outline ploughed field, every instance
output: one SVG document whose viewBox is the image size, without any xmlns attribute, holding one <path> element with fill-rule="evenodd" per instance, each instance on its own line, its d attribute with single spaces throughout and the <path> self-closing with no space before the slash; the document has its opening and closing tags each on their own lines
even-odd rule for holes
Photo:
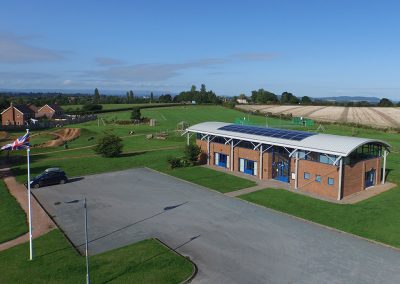
<svg viewBox="0 0 400 284">
<path fill-rule="evenodd" d="M 257 111 L 263 113 L 271 113 L 277 115 L 282 114 L 287 115 L 291 114 L 295 117 L 305 117 L 319 121 L 346 123 L 351 123 L 381 128 L 400 128 L 400 107 L 355 107 L 333 106 L 315 106 L 293 105 L 237 105 L 236 108 L 241 110 L 254 112 Z"/>
</svg>

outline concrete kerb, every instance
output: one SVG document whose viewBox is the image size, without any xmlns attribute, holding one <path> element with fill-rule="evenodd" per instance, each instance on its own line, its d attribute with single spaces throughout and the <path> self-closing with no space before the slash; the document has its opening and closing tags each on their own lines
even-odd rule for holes
<svg viewBox="0 0 400 284">
<path fill-rule="evenodd" d="M 184 258 L 190 262 L 193 266 L 193 270 L 191 275 L 186 279 L 179 283 L 182 284 L 190 283 L 198 273 L 198 268 L 196 264 L 191 260 L 189 256 L 185 256 L 180 253 L 174 249 L 169 246 L 158 238 L 153 238 L 160 243 L 168 249 L 176 254 L 181 257 Z"/>
<path fill-rule="evenodd" d="M 154 169 L 146 167 L 142 167 L 144 168 L 159 174 L 161 174 L 165 176 L 171 177 L 180 181 L 203 189 L 203 190 L 212 191 L 219 194 L 224 195 L 226 195 L 225 194 L 213 189 L 197 184 L 180 178 L 167 174 L 163 172 L 158 171 Z"/>
<path fill-rule="evenodd" d="M 274 212 L 280 214 L 311 224 L 340 233 L 345 234 L 379 245 L 392 249 L 400 253 L 400 248 L 371 239 L 354 234 L 331 227 L 309 220 L 284 212 L 271 208 L 260 205 L 240 198 L 240 196 L 236 197 L 232 197 L 218 191 L 194 183 L 189 181 L 184 180 L 150 168 L 145 167 L 145 168 L 158 173 L 168 176 L 187 183 L 204 189 L 210 191 L 210 190 L 230 198 L 234 198 L 252 205 L 257 206 L 266 210 L 269 210 Z M 267 190 L 269 189 L 264 189 Z"/>
</svg>

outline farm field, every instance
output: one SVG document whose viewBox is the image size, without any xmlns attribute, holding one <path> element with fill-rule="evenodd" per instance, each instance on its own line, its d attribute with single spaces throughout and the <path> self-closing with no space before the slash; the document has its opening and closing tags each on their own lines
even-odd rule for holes
<svg viewBox="0 0 400 284">
<path fill-rule="evenodd" d="M 286 115 L 290 114 L 297 117 L 305 117 L 313 119 L 317 121 L 347 123 L 370 126 L 380 128 L 400 128 L 400 107 L 354 107 L 332 106 L 313 106 L 291 105 L 237 105 L 236 108 L 246 111 L 257 111 L 261 113 L 271 113 L 277 115 L 282 114 Z"/>
</svg>

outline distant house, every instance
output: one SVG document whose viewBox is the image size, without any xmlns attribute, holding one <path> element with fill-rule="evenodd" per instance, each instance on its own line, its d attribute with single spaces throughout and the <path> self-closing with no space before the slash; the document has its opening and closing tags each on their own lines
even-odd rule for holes
<svg viewBox="0 0 400 284">
<path fill-rule="evenodd" d="M 48 119 L 53 119 L 62 118 L 64 114 L 64 112 L 61 107 L 56 104 L 46 104 L 46 105 L 40 108 L 39 109 L 37 112 L 37 116 L 38 118 L 42 118 L 46 117 Z"/>
<path fill-rule="evenodd" d="M 35 114 L 38 112 L 38 108 L 35 104 L 29 103 L 28 102 L 27 107 L 32 110 Z"/>
<path fill-rule="evenodd" d="M 242 99 L 238 98 L 236 101 L 238 102 L 236 103 L 243 104 L 248 104 L 247 100 L 246 99 Z"/>
<path fill-rule="evenodd" d="M 24 105 L 15 105 L 11 103 L 10 107 L 6 109 L 1 113 L 2 119 L 2 125 L 25 125 L 29 122 L 31 118 L 35 118 L 35 112 L 31 110 L 28 106 Z"/>
</svg>

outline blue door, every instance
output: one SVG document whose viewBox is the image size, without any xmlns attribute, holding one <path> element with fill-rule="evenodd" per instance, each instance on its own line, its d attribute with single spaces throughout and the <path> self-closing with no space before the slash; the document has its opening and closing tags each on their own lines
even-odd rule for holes
<svg viewBox="0 0 400 284">
<path fill-rule="evenodd" d="M 224 154 L 219 153 L 215 153 L 215 165 L 226 168 L 228 167 L 228 156 Z"/>
<path fill-rule="evenodd" d="M 219 164 L 217 164 L 221 167 L 222 167 L 226 168 L 227 166 L 227 155 L 221 154 L 219 156 Z"/>
<path fill-rule="evenodd" d="M 257 175 L 258 167 L 258 165 L 256 161 L 249 160 L 247 159 L 239 158 L 239 171 L 250 175 Z"/>
<path fill-rule="evenodd" d="M 365 173 L 365 188 L 370 187 L 375 185 L 375 180 L 376 180 L 375 176 L 376 172 L 375 169 L 371 169 L 371 170 Z"/>
<path fill-rule="evenodd" d="M 290 164 L 290 159 L 287 151 L 284 149 L 280 147 L 276 147 L 273 151 L 272 172 L 272 178 L 283 182 L 289 182 Z"/>
</svg>

